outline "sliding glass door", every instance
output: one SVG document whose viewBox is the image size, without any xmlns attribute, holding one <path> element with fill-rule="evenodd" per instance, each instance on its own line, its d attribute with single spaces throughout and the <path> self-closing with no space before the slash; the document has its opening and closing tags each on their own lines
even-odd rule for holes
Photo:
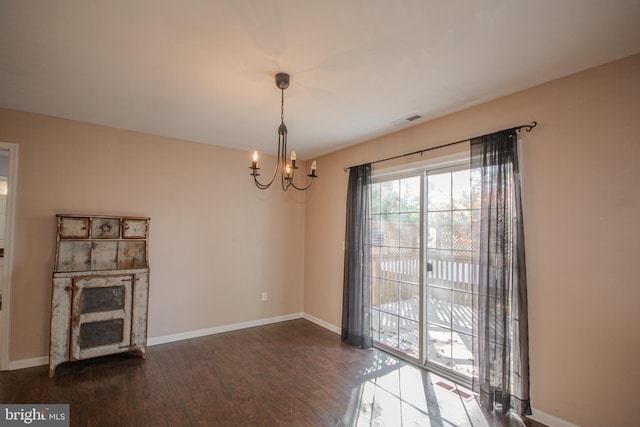
<svg viewBox="0 0 640 427">
<path fill-rule="evenodd" d="M 472 334 L 473 316 L 472 307 L 475 277 L 472 261 L 472 235 L 477 219 L 477 205 L 474 201 L 470 171 L 466 165 L 436 169 L 427 169 L 411 174 L 374 178 L 371 201 L 372 303 L 372 327 L 376 344 L 382 348 L 395 352 L 462 382 L 468 382 L 474 374 L 473 369 Z"/>
</svg>

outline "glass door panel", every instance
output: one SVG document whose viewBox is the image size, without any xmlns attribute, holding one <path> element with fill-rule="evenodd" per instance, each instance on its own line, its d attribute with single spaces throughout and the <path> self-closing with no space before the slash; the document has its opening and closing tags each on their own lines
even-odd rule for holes
<svg viewBox="0 0 640 427">
<path fill-rule="evenodd" d="M 472 315 L 473 289 L 472 240 L 472 225 L 474 217 L 469 169 L 460 168 L 444 170 L 427 171 L 425 178 L 426 184 L 425 262 L 427 266 L 425 285 L 427 337 L 424 364 L 450 372 L 452 376 L 470 380 L 473 374 Z"/>
<path fill-rule="evenodd" d="M 371 254 L 372 264 L 371 273 L 372 295 L 372 330 L 375 340 L 379 345 L 404 354 L 419 361 L 421 344 L 420 327 L 421 261 L 420 257 L 421 213 L 421 174 L 373 183 L 371 194 Z"/>
</svg>

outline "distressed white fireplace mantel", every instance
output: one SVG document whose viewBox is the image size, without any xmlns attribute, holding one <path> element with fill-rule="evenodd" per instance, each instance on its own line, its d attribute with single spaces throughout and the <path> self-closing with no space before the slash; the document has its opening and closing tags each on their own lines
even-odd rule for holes
<svg viewBox="0 0 640 427">
<path fill-rule="evenodd" d="M 149 279 L 148 254 L 148 218 L 103 216 L 58 215 L 56 256 L 53 280 L 49 369 L 49 375 L 53 376 L 58 365 L 62 363 L 123 352 L 138 351 L 145 358 L 147 327 Z"/>
</svg>

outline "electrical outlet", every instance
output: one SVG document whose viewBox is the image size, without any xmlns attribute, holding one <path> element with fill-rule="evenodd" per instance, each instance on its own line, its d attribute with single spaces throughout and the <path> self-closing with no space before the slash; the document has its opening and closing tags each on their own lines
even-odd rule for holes
<svg viewBox="0 0 640 427">
<path fill-rule="evenodd" d="M 262 301 L 266 301 L 267 299 L 267 292 L 262 292 L 261 297 Z"/>
</svg>

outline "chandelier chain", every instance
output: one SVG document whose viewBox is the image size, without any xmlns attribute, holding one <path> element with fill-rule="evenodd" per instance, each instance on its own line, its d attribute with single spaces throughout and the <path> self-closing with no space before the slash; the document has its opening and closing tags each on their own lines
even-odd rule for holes
<svg viewBox="0 0 640 427">
<path fill-rule="evenodd" d="M 284 124 L 284 88 L 281 88 L 281 123 Z"/>
</svg>

